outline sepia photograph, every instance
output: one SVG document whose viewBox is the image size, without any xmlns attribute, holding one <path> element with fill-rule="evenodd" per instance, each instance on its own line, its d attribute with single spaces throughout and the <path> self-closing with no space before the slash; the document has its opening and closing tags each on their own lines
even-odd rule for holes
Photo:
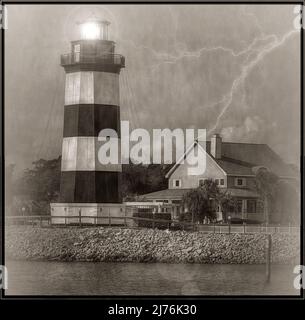
<svg viewBox="0 0 305 320">
<path fill-rule="evenodd" d="M 1 4 L 2 60 L 2 173 L 3 191 L 1 287 L 4 299 L 17 296 L 62 297 L 216 297 L 301 297 L 303 264 L 302 249 L 303 136 L 302 57 L 302 3 L 137 3 L 11 3 Z M 168 314 L 195 315 L 199 307 L 189 301 L 181 310 L 179 301 L 169 309 L 157 306 L 146 309 L 115 304 L 107 310 L 107 315 L 130 315 L 141 319 L 149 314 L 163 318 Z"/>
</svg>

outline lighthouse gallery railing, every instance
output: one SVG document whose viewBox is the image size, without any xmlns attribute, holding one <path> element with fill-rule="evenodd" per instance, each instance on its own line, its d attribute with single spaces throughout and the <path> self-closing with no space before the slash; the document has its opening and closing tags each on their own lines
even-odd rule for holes
<svg viewBox="0 0 305 320">
<path fill-rule="evenodd" d="M 113 54 L 91 55 L 86 55 L 82 54 L 78 55 L 69 53 L 70 54 L 65 54 L 61 55 L 61 64 L 62 66 L 82 63 L 91 64 L 115 65 L 123 67 L 125 67 L 125 57 L 119 54 Z"/>
</svg>

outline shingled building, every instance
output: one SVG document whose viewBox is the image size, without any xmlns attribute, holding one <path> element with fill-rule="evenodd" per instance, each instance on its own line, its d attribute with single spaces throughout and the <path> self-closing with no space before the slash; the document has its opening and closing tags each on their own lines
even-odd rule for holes
<svg viewBox="0 0 305 320">
<path fill-rule="evenodd" d="M 188 175 L 188 171 L 189 165 L 187 161 L 183 163 L 177 162 L 166 175 L 168 179 L 168 189 L 155 192 L 143 195 L 141 200 L 166 204 L 171 204 L 174 218 L 178 216 L 182 209 L 181 202 L 183 195 L 193 188 L 197 188 L 206 179 L 212 179 L 217 183 L 221 190 L 229 192 L 232 197 L 236 199 L 237 206 L 230 208 L 230 216 L 247 219 L 264 220 L 263 211 L 263 203 L 255 187 L 255 172 L 260 168 L 265 168 L 277 175 L 280 179 L 293 180 L 297 178 L 297 173 L 292 167 L 288 165 L 266 144 L 243 143 L 223 142 L 220 135 L 216 134 L 208 141 L 195 141 L 192 148 L 197 148 L 199 143 L 203 147 L 206 152 L 206 171 L 201 175 Z M 221 206 L 217 207 L 217 220 L 222 220 Z M 186 152 L 184 159 L 189 155 Z"/>
</svg>

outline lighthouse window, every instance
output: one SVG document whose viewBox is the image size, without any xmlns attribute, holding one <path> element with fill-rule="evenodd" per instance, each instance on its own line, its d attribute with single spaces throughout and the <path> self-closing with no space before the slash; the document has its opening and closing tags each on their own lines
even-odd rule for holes
<svg viewBox="0 0 305 320">
<path fill-rule="evenodd" d="M 75 46 L 74 44 L 74 60 L 75 62 L 79 62 L 80 60 L 80 44 L 76 44 Z"/>
</svg>

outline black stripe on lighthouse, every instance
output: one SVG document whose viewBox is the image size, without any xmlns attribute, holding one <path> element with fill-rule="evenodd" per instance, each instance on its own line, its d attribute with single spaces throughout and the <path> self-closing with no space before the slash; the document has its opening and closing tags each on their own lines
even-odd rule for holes
<svg viewBox="0 0 305 320">
<path fill-rule="evenodd" d="M 60 198 L 60 202 L 67 203 L 122 203 L 121 188 L 120 189 L 121 182 L 121 172 L 88 171 L 68 171 L 66 172 L 61 172 Z"/>
<path fill-rule="evenodd" d="M 97 137 L 102 129 L 114 129 L 117 133 L 118 137 L 120 137 L 120 110 L 119 106 L 108 105 L 94 104 L 81 104 L 77 105 L 66 105 L 64 108 L 64 128 L 63 137 L 93 136 Z"/>
</svg>

